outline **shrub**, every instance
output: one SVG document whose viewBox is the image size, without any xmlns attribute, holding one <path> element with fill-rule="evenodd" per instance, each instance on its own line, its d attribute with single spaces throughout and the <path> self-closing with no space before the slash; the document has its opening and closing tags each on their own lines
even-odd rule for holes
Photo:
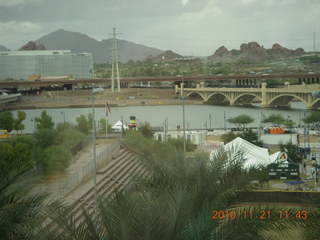
<svg viewBox="0 0 320 240">
<path fill-rule="evenodd" d="M 44 174 L 46 176 L 55 175 L 53 174 L 64 172 L 65 170 L 69 165 L 72 158 L 72 156 L 70 152 L 64 147 L 60 145 L 53 145 L 44 150 L 44 155 L 45 159 L 42 160 L 42 162 Z"/>
</svg>

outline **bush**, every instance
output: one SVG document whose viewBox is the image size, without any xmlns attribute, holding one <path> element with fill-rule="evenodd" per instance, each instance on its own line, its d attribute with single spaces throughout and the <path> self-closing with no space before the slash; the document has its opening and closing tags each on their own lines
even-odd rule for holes
<svg viewBox="0 0 320 240">
<path fill-rule="evenodd" d="M 45 159 L 42 160 L 42 162 L 44 174 L 46 176 L 55 175 L 53 174 L 64 172 L 65 170 L 69 165 L 72 158 L 72 154 L 64 147 L 60 145 L 53 145 L 44 150 L 44 155 Z"/>
<path fill-rule="evenodd" d="M 75 129 L 72 129 L 68 128 L 70 129 L 65 129 L 62 131 L 58 131 L 54 141 L 54 143 L 58 145 L 62 145 L 66 147 L 66 148 L 70 148 L 81 141 L 81 140 L 85 138 L 86 135 L 83 133 Z"/>
<path fill-rule="evenodd" d="M 46 128 L 42 129 L 38 129 L 34 134 L 35 142 L 36 146 L 38 146 L 44 149 L 52 145 L 54 142 L 55 137 L 56 133 L 54 130 L 50 129 L 45 129 Z"/>
<path fill-rule="evenodd" d="M 175 147 L 177 151 L 183 151 L 183 138 L 181 137 L 177 137 L 179 138 L 172 138 L 168 139 L 168 143 Z M 186 151 L 194 151 L 196 149 L 196 145 L 193 144 L 190 139 L 186 139 Z"/>
<path fill-rule="evenodd" d="M 34 167 L 35 164 L 32 158 L 31 150 L 32 148 L 27 144 L 23 142 L 18 142 L 18 141 L 14 143 L 4 142 L 0 143 L 0 167 L 1 171 L 5 172 L 14 170 L 19 168 L 23 171 L 27 170 L 33 167 Z"/>
</svg>

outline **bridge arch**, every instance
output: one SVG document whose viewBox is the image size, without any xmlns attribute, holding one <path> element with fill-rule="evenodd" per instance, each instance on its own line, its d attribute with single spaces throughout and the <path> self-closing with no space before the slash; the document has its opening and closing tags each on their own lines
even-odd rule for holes
<svg viewBox="0 0 320 240">
<path fill-rule="evenodd" d="M 197 98 L 195 99 L 202 98 L 202 100 L 205 100 L 205 98 L 201 93 L 197 92 L 192 92 L 188 93 L 186 97 L 189 98 L 194 99 Z"/>
<path fill-rule="evenodd" d="M 316 100 L 311 103 L 309 107 L 312 108 L 316 108 L 314 109 L 320 108 L 320 98 L 317 98 Z"/>
<path fill-rule="evenodd" d="M 243 93 L 239 95 L 234 99 L 234 104 L 248 104 L 252 103 L 252 101 L 256 98 L 258 98 L 260 102 L 261 101 L 262 101 L 261 97 L 253 93 Z"/>
<path fill-rule="evenodd" d="M 211 94 L 207 97 L 206 102 L 208 102 L 216 104 L 229 104 L 233 103 L 232 99 L 227 95 L 223 93 L 219 92 L 215 92 Z"/>
<path fill-rule="evenodd" d="M 294 94 L 282 94 L 277 96 L 276 96 L 269 100 L 268 103 L 269 106 L 288 106 L 290 102 L 294 99 L 296 99 L 302 102 L 307 106 L 308 106 L 308 104 L 306 100 Z"/>
</svg>

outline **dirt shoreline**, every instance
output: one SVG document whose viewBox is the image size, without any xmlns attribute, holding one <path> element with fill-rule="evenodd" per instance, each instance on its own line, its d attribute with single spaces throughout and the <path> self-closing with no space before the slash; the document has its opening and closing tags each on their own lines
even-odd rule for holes
<svg viewBox="0 0 320 240">
<path fill-rule="evenodd" d="M 107 91 L 95 95 L 95 99 L 94 103 L 95 107 L 105 107 L 106 101 L 107 101 L 110 107 L 142 106 L 182 105 L 182 102 L 178 95 L 175 94 L 173 89 L 124 89 L 119 93 Z M 85 108 L 92 107 L 92 98 L 90 90 L 80 90 L 76 91 L 67 91 L 45 92 L 38 95 L 28 96 L 23 96 L 19 102 L 9 104 L 4 107 L 5 110 L 39 109 L 64 108 Z M 204 101 L 200 100 L 185 100 L 185 105 L 202 105 Z"/>
</svg>

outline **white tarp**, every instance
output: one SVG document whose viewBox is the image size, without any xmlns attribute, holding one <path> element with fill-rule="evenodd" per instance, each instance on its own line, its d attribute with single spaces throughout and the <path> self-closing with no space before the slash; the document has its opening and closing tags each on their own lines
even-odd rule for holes
<svg viewBox="0 0 320 240">
<path fill-rule="evenodd" d="M 124 130 L 128 129 L 128 126 L 124 125 L 126 124 L 121 124 L 123 123 L 119 120 L 112 126 L 112 129 L 120 131 L 122 130 L 122 125 L 123 125 L 123 129 L 126 129 Z"/>
<path fill-rule="evenodd" d="M 234 156 L 237 155 L 242 154 L 245 160 L 244 164 L 244 168 L 249 168 L 254 166 L 263 165 L 265 166 L 273 162 L 274 162 L 275 158 L 278 154 L 269 155 L 268 149 L 260 147 L 257 146 L 239 137 L 237 137 L 237 138 L 221 147 L 212 151 L 210 154 L 210 159 L 214 159 L 212 158 L 219 152 L 217 151 L 221 151 L 221 148 L 226 152 L 230 152 L 230 156 Z"/>
</svg>

